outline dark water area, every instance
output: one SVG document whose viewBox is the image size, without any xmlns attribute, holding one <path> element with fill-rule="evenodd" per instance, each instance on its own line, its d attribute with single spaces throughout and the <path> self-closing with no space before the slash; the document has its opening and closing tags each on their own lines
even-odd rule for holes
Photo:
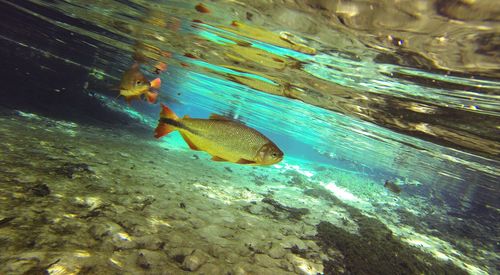
<svg viewBox="0 0 500 275">
<path fill-rule="evenodd" d="M 189 274 L 500 274 L 500 158 L 500 73 L 498 8 L 493 1 L 417 1 L 405 4 L 395 1 L 212 1 L 204 3 L 184 1 L 0 1 L 0 74 L 2 81 L 0 108 L 0 178 L 0 274 Z M 162 102 L 181 117 L 208 118 L 213 112 L 252 128 L 270 138 L 284 153 L 284 160 L 269 166 L 255 166 L 210 160 L 209 153 L 190 149 L 177 132 L 158 140 L 153 137 Z M 158 101 L 133 100 L 129 103 L 120 95 L 123 76 L 135 63 L 148 81 L 161 78 Z"/>
</svg>

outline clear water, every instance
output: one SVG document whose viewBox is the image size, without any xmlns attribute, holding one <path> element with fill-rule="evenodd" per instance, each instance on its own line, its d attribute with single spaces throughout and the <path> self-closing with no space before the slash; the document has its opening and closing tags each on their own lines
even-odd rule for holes
<svg viewBox="0 0 500 275">
<path fill-rule="evenodd" d="M 500 75 L 498 6 L 492 1 L 211 1 L 204 4 L 210 12 L 197 12 L 197 1 L 0 1 L 0 43 L 2 86 L 2 197 L 0 217 L 2 274 L 17 274 L 42 272 L 68 274 L 175 274 L 194 272 L 205 274 L 388 274 L 499 273 L 500 245 L 499 137 Z M 141 69 L 149 79 L 160 77 L 162 82 L 159 99 L 181 115 L 204 118 L 215 112 L 236 119 L 270 137 L 286 154 L 282 162 L 270 167 L 254 167 L 210 161 L 208 154 L 190 151 L 178 133 L 157 141 L 151 136 L 158 119 L 159 105 L 136 100 L 128 106 L 117 91 L 122 75 L 140 54 L 144 56 Z M 157 62 L 168 64 L 168 69 L 156 76 L 152 69 Z M 402 190 L 398 194 L 383 186 L 388 179 Z M 40 236 L 28 242 L 29 231 Z M 305 208 L 309 212 L 294 216 Z M 146 234 L 155 240 L 144 241 Z"/>
</svg>

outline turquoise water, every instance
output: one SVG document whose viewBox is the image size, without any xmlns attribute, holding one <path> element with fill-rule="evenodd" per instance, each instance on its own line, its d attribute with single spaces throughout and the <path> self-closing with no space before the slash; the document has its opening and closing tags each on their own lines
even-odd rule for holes
<svg viewBox="0 0 500 275">
<path fill-rule="evenodd" d="M 422 1 L 406 6 L 396 1 L 374 2 L 306 1 L 302 3 L 213 1 L 204 3 L 210 13 L 197 12 L 197 2 L 185 1 L 1 1 L 0 53 L 5 63 L 1 70 L 3 81 L 1 110 L 3 129 L 0 229 L 3 235 L 2 273 L 9 274 L 185 274 L 459 274 L 498 274 L 500 208 L 499 169 L 499 89 L 497 38 L 500 27 L 490 10 L 496 8 L 493 2 L 444 4 Z M 205 119 L 215 112 L 262 132 L 284 152 L 285 158 L 274 166 L 258 167 L 211 161 L 207 153 L 190 150 L 177 132 L 158 140 L 153 138 L 162 102 L 179 115 Z M 152 105 L 141 99 L 128 104 L 118 96 L 121 77 L 134 62 L 138 62 L 147 79 L 161 78 L 158 101 Z M 154 67 L 159 61 L 168 65 L 167 70 L 154 74 Z M 22 240 L 33 231 L 40 236 L 28 243 Z M 383 186 L 386 181 L 397 187 Z"/>
</svg>

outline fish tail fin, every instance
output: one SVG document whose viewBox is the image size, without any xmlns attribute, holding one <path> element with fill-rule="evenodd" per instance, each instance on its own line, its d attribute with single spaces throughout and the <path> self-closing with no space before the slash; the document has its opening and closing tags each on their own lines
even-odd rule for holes
<svg viewBox="0 0 500 275">
<path fill-rule="evenodd" d="M 161 85 L 161 79 L 159 78 L 155 78 L 157 79 L 152 80 L 150 83 L 151 88 L 156 89 L 160 89 Z"/>
<path fill-rule="evenodd" d="M 156 102 L 158 95 L 158 94 L 159 93 L 155 92 L 148 91 L 146 95 L 147 99 L 148 102 L 153 104 L 154 103 Z"/>
<path fill-rule="evenodd" d="M 166 135 L 175 130 L 175 126 L 169 123 L 169 119 L 171 121 L 176 121 L 178 118 L 176 114 L 169 108 L 165 105 L 161 104 L 162 109 L 160 113 L 160 119 L 158 124 L 155 130 L 155 138 L 159 138 Z"/>
</svg>

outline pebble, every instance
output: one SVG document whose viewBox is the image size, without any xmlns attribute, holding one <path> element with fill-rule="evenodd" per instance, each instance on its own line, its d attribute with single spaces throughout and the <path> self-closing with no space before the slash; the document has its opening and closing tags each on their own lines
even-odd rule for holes
<svg viewBox="0 0 500 275">
<path fill-rule="evenodd" d="M 287 252 L 284 248 L 278 245 L 273 245 L 273 247 L 268 251 L 268 255 L 273 258 L 275 259 L 279 259 L 284 257 Z"/>
<path fill-rule="evenodd" d="M 142 247 L 149 250 L 158 250 L 163 249 L 166 243 L 158 237 L 157 237 L 153 235 L 146 235 L 140 237 L 136 239 L 136 243 L 137 242 L 139 247 Z"/>
<path fill-rule="evenodd" d="M 255 264 L 265 267 L 278 267 L 280 266 L 280 262 L 279 261 L 272 258 L 265 254 L 255 254 L 254 256 Z"/>
<path fill-rule="evenodd" d="M 255 215 L 260 215 L 263 209 L 263 207 L 262 206 L 257 204 L 258 205 L 251 205 L 249 208 L 249 212 Z"/>
<path fill-rule="evenodd" d="M 120 152 L 119 155 L 126 158 L 130 157 L 130 154 L 122 152 Z"/>
<path fill-rule="evenodd" d="M 138 266 L 139 266 L 144 269 L 161 269 L 161 268 L 163 264 L 164 263 L 168 261 L 167 257 L 163 252 L 153 251 L 145 249 L 142 249 L 138 251 L 137 260 L 136 262 Z"/>
<path fill-rule="evenodd" d="M 312 263 L 296 255 L 290 253 L 286 255 L 286 259 L 291 263 L 292 263 L 294 267 L 294 271 L 299 274 L 309 275 L 312 274 L 322 274 L 323 272 L 323 265 L 319 264 Z"/>
<path fill-rule="evenodd" d="M 281 245 L 283 248 L 290 249 L 295 246 L 299 250 L 306 250 L 307 248 L 306 244 L 300 239 L 294 236 L 287 236 L 282 240 Z"/>
<path fill-rule="evenodd" d="M 197 249 L 190 255 L 186 256 L 182 264 L 182 268 L 185 270 L 190 271 L 196 271 L 199 267 L 205 263 L 206 263 L 209 258 L 209 256 L 201 250 Z"/>
<path fill-rule="evenodd" d="M 226 274 L 229 272 L 223 272 L 223 269 L 218 265 L 210 263 L 206 263 L 198 269 L 197 274 L 211 275 L 216 274 Z"/>
</svg>

